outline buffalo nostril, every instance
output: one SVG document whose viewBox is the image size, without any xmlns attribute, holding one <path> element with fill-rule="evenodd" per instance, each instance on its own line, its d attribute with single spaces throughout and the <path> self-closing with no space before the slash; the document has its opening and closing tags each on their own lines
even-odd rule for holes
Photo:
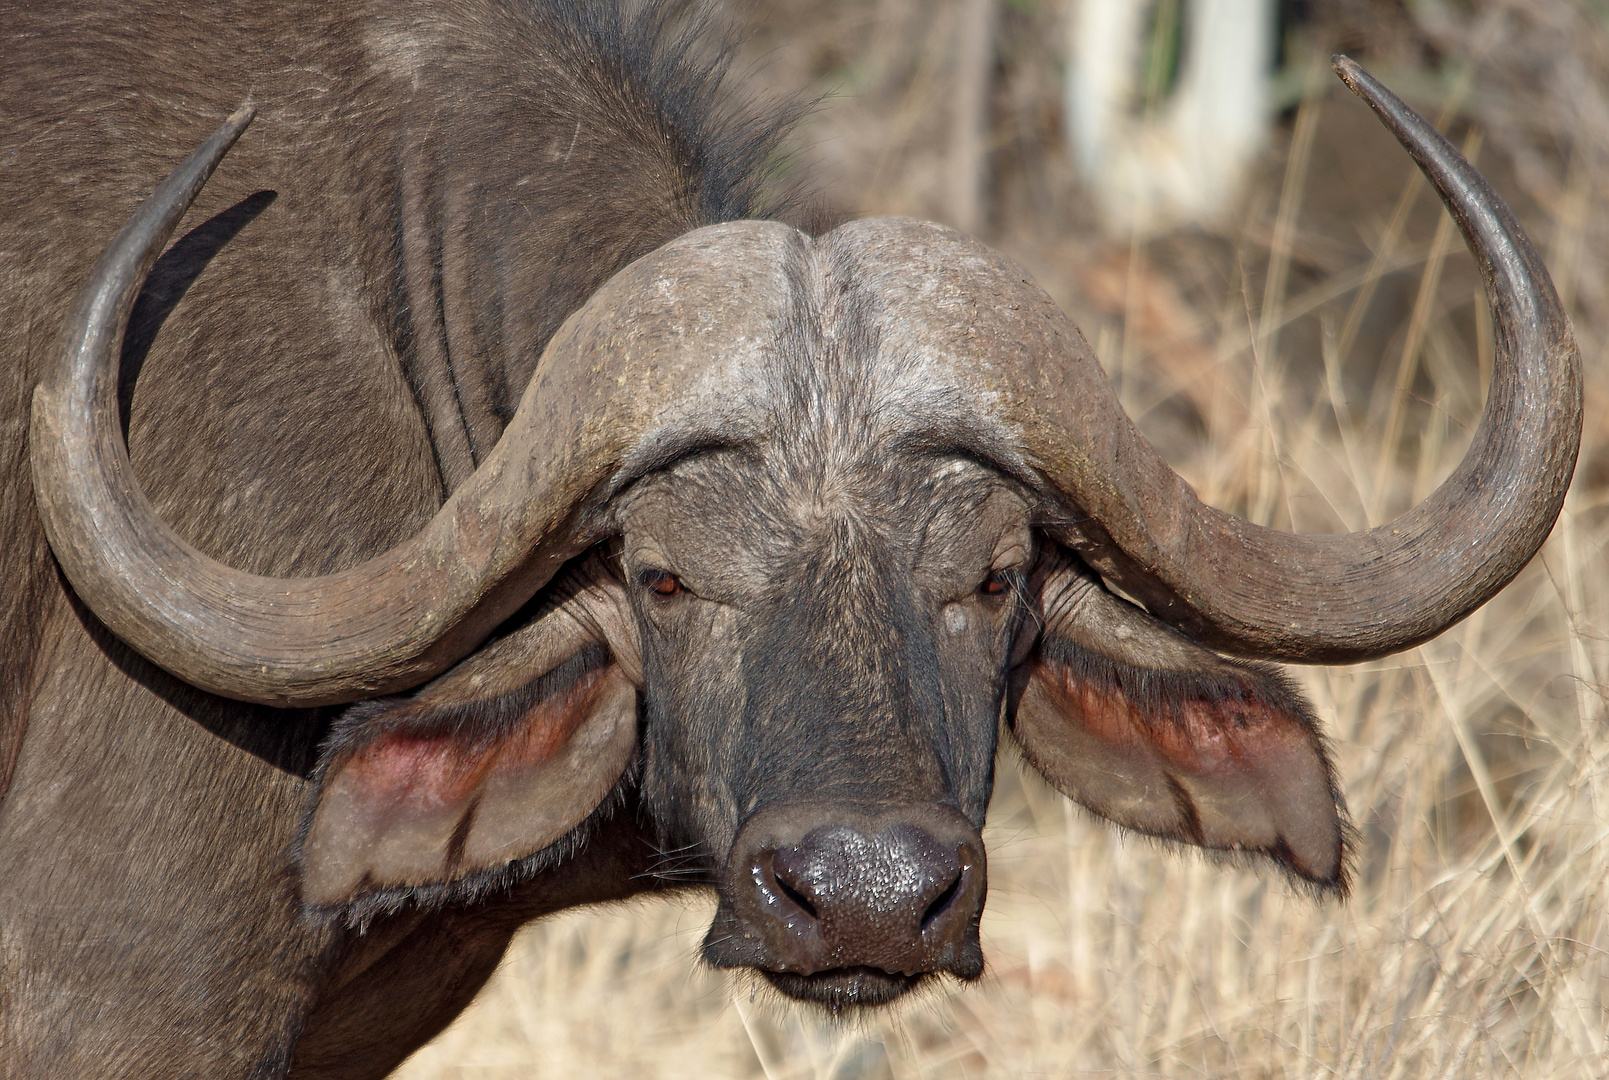
<svg viewBox="0 0 1609 1080">
<path fill-rule="evenodd" d="M 782 895 L 792 902 L 813 920 L 819 919 L 818 911 L 813 903 L 780 872 L 773 872 L 773 879 Z"/>
<path fill-rule="evenodd" d="M 933 922 L 946 912 L 960 892 L 966 870 L 962 868 L 950 883 L 928 906 L 922 915 L 921 930 L 925 932 Z"/>
<path fill-rule="evenodd" d="M 721 905 L 705 943 L 705 956 L 719 967 L 750 966 L 785 980 L 776 984 L 794 996 L 844 995 L 846 1001 L 883 979 L 899 984 L 893 996 L 927 973 L 948 972 L 966 980 L 976 978 L 983 968 L 978 933 L 985 877 L 981 839 L 973 826 L 956 811 L 941 805 L 873 807 L 779 803 L 752 814 L 733 841 L 733 855 L 723 873 Z"/>
</svg>

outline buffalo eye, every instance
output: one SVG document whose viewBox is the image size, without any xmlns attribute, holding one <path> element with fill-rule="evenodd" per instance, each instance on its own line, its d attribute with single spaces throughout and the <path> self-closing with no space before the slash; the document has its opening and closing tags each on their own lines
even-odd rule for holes
<svg viewBox="0 0 1609 1080">
<path fill-rule="evenodd" d="M 641 572 L 638 580 L 643 587 L 663 597 L 671 597 L 680 593 L 683 587 L 680 581 L 675 575 L 663 570 L 655 569 L 649 569 Z"/>
<path fill-rule="evenodd" d="M 1010 581 L 1006 573 L 1002 571 L 993 571 L 982 581 L 978 587 L 979 594 L 988 597 L 996 597 L 1003 596 L 1010 588 Z"/>
</svg>

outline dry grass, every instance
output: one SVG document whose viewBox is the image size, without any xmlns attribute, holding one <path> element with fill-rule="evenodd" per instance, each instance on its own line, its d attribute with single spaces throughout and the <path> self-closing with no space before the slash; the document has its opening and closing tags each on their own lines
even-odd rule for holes
<svg viewBox="0 0 1609 1080">
<path fill-rule="evenodd" d="M 1603 686 L 1609 681 L 1609 432 L 1604 423 L 1609 371 L 1609 15 L 1603 6 L 1558 0 L 1413 5 L 1414 18 L 1379 0 L 1336 1 L 1327 24 L 1289 48 L 1299 60 L 1341 39 L 1471 148 L 1531 229 L 1575 318 L 1589 385 L 1586 441 L 1572 496 L 1540 558 L 1482 612 L 1423 648 L 1367 665 L 1297 672 L 1327 721 L 1362 837 L 1356 893 L 1347 904 L 1313 905 L 1265 874 L 1219 867 L 1123 838 L 1081 815 L 1006 754 L 990 816 L 991 895 L 982 933 L 992 966 L 980 986 L 942 989 L 896 1013 L 837 1028 L 696 965 L 707 904 L 654 902 L 569 914 L 529 928 L 474 1008 L 402 1070 L 403 1077 L 735 1076 L 772 1078 L 1101 1076 L 1602 1077 L 1609 1074 L 1609 742 Z M 1479 411 L 1491 345 L 1472 265 L 1406 160 L 1352 99 L 1320 80 L 1281 126 L 1263 173 L 1233 224 L 1138 244 L 1101 240 L 1066 164 L 1055 121 L 1058 13 L 1047 0 L 1003 5 L 991 102 L 986 237 L 1030 267 L 1095 340 L 1135 417 L 1209 501 L 1270 523 L 1312 530 L 1365 527 L 1398 513 L 1451 471 Z M 954 163 L 955 111 L 945 73 L 968 1 L 846 0 L 760 9 L 753 48 L 778 86 L 838 88 L 803 136 L 843 209 L 948 216 Z"/>
</svg>

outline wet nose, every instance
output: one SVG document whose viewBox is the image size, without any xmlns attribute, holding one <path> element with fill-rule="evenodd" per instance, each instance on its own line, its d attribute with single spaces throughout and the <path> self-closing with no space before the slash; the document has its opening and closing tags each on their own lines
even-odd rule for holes
<svg viewBox="0 0 1609 1080">
<path fill-rule="evenodd" d="M 982 972 L 982 958 L 976 931 L 985 893 L 983 845 L 976 829 L 958 811 L 937 804 L 866 809 L 786 804 L 757 812 L 740 831 L 725 867 L 719 923 L 725 939 L 713 927 L 705 956 L 719 966 L 746 966 L 801 975 L 865 967 L 893 975 L 916 976 L 942 970 L 969 979 Z"/>
</svg>

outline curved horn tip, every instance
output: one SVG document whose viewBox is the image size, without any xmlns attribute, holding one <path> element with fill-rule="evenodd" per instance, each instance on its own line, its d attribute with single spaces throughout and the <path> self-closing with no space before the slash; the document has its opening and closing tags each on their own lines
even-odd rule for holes
<svg viewBox="0 0 1609 1080">
<path fill-rule="evenodd" d="M 1357 62 L 1344 54 L 1336 54 L 1331 57 L 1331 65 L 1336 74 L 1353 93 L 1379 111 L 1382 107 L 1395 106 L 1399 109 L 1408 109 L 1404 103 Z M 1428 123 L 1415 113 L 1412 117 L 1428 127 Z"/>
<path fill-rule="evenodd" d="M 1330 62 L 1335 73 L 1352 92 L 1366 101 L 1373 102 L 1376 95 L 1370 92 L 1376 89 L 1385 89 L 1360 64 L 1344 54 L 1332 55 Z"/>
<path fill-rule="evenodd" d="M 210 144 L 215 145 L 221 144 L 223 152 L 227 152 L 256 117 L 256 106 L 248 103 L 240 106 L 228 115 L 201 149 Z"/>
</svg>

